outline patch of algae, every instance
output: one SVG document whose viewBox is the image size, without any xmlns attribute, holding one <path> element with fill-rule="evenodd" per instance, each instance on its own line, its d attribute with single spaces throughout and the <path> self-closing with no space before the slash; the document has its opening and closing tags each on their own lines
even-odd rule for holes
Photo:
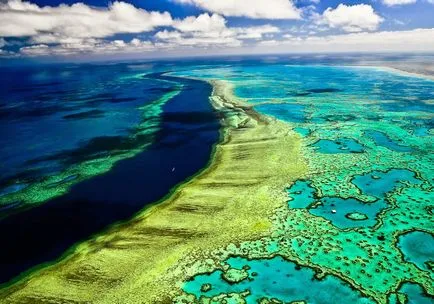
<svg viewBox="0 0 434 304">
<path fill-rule="evenodd" d="M 169 100 L 179 94 L 181 89 L 176 90 L 168 93 L 159 99 L 153 102 L 139 108 L 142 112 L 142 121 L 139 125 L 135 127 L 134 132 L 128 139 L 131 143 L 135 143 L 134 148 L 100 156 L 91 159 L 71 166 L 58 174 L 46 177 L 30 185 L 21 191 L 0 197 L 0 206 L 4 205 L 20 203 L 20 207 L 29 206 L 34 206 L 64 194 L 68 192 L 71 186 L 82 181 L 109 171 L 118 161 L 133 157 L 151 145 L 154 136 L 159 129 L 161 118 L 162 106 Z M 141 138 L 147 138 L 143 142 Z"/>
<path fill-rule="evenodd" d="M 213 82 L 214 89 L 212 103 L 222 116 L 223 129 L 221 142 L 216 145 L 212 160 L 207 168 L 177 189 L 169 196 L 126 223 L 116 225 L 96 238 L 78 245 L 64 260 L 32 274 L 18 282 L 0 291 L 0 303 L 173 303 L 173 296 L 182 295 L 183 283 L 197 273 L 210 272 L 221 263 L 223 257 L 221 249 L 229 245 L 228 252 L 244 244 L 241 240 L 259 240 L 270 235 L 275 209 L 287 207 L 286 188 L 296 180 L 305 177 L 307 166 L 301 152 L 301 138 L 284 123 L 258 115 L 251 107 L 232 95 L 232 88 L 224 82 Z M 227 303 L 242 303 L 249 292 L 238 294 L 222 294 L 219 301 Z"/>
</svg>

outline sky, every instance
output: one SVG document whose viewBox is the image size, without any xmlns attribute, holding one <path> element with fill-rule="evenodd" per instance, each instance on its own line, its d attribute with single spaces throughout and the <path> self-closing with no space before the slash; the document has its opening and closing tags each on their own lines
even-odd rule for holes
<svg viewBox="0 0 434 304">
<path fill-rule="evenodd" d="M 434 52 L 434 0 L 368 0 L 364 1 L 342 0 L 133 0 L 109 1 L 105 0 L 0 0 L 0 58 L 50 58 L 65 57 L 80 58 L 128 56 L 143 57 L 152 57 L 280 53 L 380 52 Z"/>
</svg>

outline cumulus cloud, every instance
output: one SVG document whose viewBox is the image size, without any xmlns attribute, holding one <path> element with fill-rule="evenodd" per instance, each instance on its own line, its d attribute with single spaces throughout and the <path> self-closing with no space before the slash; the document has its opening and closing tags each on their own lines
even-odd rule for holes
<svg viewBox="0 0 434 304">
<path fill-rule="evenodd" d="M 19 53 L 29 56 L 52 55 L 69 55 L 85 53 L 106 53 L 140 51 L 145 51 L 155 48 L 152 42 L 135 39 L 128 42 L 120 40 L 111 41 L 103 39 L 119 33 L 139 33 L 151 31 L 160 26 L 170 26 L 174 23 L 170 13 L 151 12 L 137 8 L 130 4 L 123 2 L 115 1 L 106 8 L 97 8 L 78 3 L 71 5 L 62 4 L 56 7 L 47 6 L 43 7 L 21 0 L 10 0 L 6 2 L 0 2 L 0 37 L 29 37 L 28 45 L 21 48 Z"/>
<path fill-rule="evenodd" d="M 385 5 L 390 6 L 404 5 L 416 3 L 417 0 L 384 0 L 382 1 Z M 427 0 L 429 1 L 431 0 Z"/>
<path fill-rule="evenodd" d="M 165 30 L 158 32 L 155 34 L 155 38 L 162 40 L 173 40 L 182 38 L 182 33 L 177 31 L 172 31 Z"/>
<path fill-rule="evenodd" d="M 236 38 L 232 29 L 227 28 L 225 18 L 217 14 L 208 15 L 207 12 L 196 17 L 191 16 L 181 20 L 175 20 L 172 27 L 176 29 L 175 31 L 170 31 L 166 30 L 156 33 L 154 37 L 164 42 L 157 45 L 161 47 L 188 46 L 204 47 L 215 46 L 240 46 L 241 42 Z"/>
<path fill-rule="evenodd" d="M 340 4 L 334 9 L 329 7 L 320 15 L 316 15 L 316 23 L 320 25 L 326 25 L 332 28 L 338 28 L 348 32 L 360 32 L 366 30 L 372 31 L 376 30 L 384 19 L 375 12 L 371 5 L 364 4 L 350 5 Z"/>
<path fill-rule="evenodd" d="M 226 16 L 240 16 L 257 19 L 301 19 L 301 11 L 294 4 L 291 0 L 247 0 L 249 1 L 241 0 L 171 0 L 178 3 L 194 5 L 207 11 L 217 13 Z"/>
<path fill-rule="evenodd" d="M 249 30 L 242 28 L 227 28 L 226 21 L 222 16 L 216 14 L 210 15 L 205 13 L 195 17 L 193 16 L 182 19 L 172 20 L 170 27 L 174 30 L 165 29 L 156 33 L 153 40 L 154 42 L 140 40 L 136 38 L 128 42 L 121 40 L 117 40 L 111 41 L 106 39 L 100 38 L 53 37 L 53 33 L 41 34 L 37 35 L 32 38 L 33 45 L 25 46 L 20 49 L 20 54 L 28 56 L 40 56 L 49 55 L 62 56 L 82 54 L 101 54 L 124 53 L 132 53 L 172 49 L 184 47 L 206 48 L 211 47 L 234 47 L 242 45 L 242 41 L 238 39 L 237 35 L 250 35 Z M 267 26 L 263 28 L 259 27 L 259 34 L 277 30 Z M 50 43 L 58 43 L 54 45 L 50 45 Z"/>
<path fill-rule="evenodd" d="M 205 13 L 200 15 L 197 17 L 191 16 L 184 19 L 175 21 L 173 27 L 183 32 L 211 32 L 225 30 L 226 28 L 226 20 L 221 16 L 217 14 L 210 15 Z"/>
<path fill-rule="evenodd" d="M 157 32 L 153 37 L 159 40 L 158 47 L 191 46 L 204 47 L 217 46 L 234 47 L 243 45 L 243 40 L 256 39 L 261 39 L 266 34 L 279 33 L 280 29 L 274 26 L 268 24 L 259 26 L 245 27 L 234 27 L 230 28 L 226 26 L 226 20 L 222 16 L 215 14 L 210 15 L 205 13 L 195 17 L 191 16 L 181 20 L 175 20 L 173 26 L 176 30 L 165 30 Z"/>
<path fill-rule="evenodd" d="M 112 2 L 108 8 L 102 9 L 91 7 L 81 3 L 77 3 L 70 6 L 66 5 L 62 5 L 55 7 L 46 6 L 42 7 L 32 3 L 19 0 L 9 0 L 8 2 L 0 3 L 0 36 L 5 37 L 9 37 L 32 36 L 36 42 L 51 43 L 65 39 L 90 38 L 99 38 L 111 36 L 118 33 L 138 33 L 146 31 L 150 31 L 159 26 L 167 26 L 171 25 L 173 21 L 169 13 L 151 12 L 137 8 L 130 4 L 123 2 Z"/>
<path fill-rule="evenodd" d="M 56 7 L 43 7 L 20 0 L 11 0 L 0 4 L 0 42 L 2 46 L 6 43 L 2 37 L 28 37 L 27 45 L 20 49 L 20 54 L 28 56 L 57 55 L 70 55 L 88 53 L 97 53 L 134 52 L 173 48 L 179 46 L 209 47 L 214 46 L 234 47 L 242 45 L 242 39 L 260 39 L 264 34 L 277 33 L 279 28 L 269 25 L 255 26 L 248 28 L 228 28 L 224 17 L 217 14 L 204 14 L 174 20 L 169 13 L 151 12 L 136 8 L 130 4 L 123 2 L 114 2 L 106 8 L 97 8 L 88 6 L 82 3 L 70 5 L 60 5 Z M 141 33 L 151 31 L 160 27 L 168 27 L 173 29 L 160 31 L 149 41 L 134 39 L 128 42 L 121 40 L 110 41 L 110 37 L 119 33 Z"/>
</svg>

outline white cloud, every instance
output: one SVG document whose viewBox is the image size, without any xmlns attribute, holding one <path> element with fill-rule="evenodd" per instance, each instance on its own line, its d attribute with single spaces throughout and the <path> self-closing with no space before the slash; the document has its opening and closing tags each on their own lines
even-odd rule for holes
<svg viewBox="0 0 434 304">
<path fill-rule="evenodd" d="M 165 48 L 169 47 L 180 46 L 190 46 L 205 47 L 227 45 L 228 47 L 233 46 L 240 46 L 241 42 L 237 39 L 234 31 L 226 27 L 226 22 L 225 18 L 217 14 L 208 15 L 207 12 L 196 17 L 191 16 L 181 20 L 174 20 L 173 27 L 178 31 L 170 31 L 166 30 L 158 32 L 154 37 L 164 42 L 158 45 Z"/>
<path fill-rule="evenodd" d="M 182 26 L 177 26 L 178 29 L 182 29 L 186 31 L 174 31 L 164 30 L 156 33 L 154 36 L 159 42 L 155 44 L 162 48 L 170 48 L 190 46 L 201 48 L 223 47 L 228 48 L 239 47 L 243 45 L 243 40 L 250 39 L 261 39 L 264 34 L 268 34 L 280 32 L 279 28 L 270 25 L 266 25 L 247 28 L 240 27 L 238 28 L 231 28 L 216 26 L 211 26 L 209 31 L 201 31 L 200 29 L 190 25 L 196 22 L 189 20 L 186 27 Z"/>
<path fill-rule="evenodd" d="M 233 37 L 235 36 L 239 39 L 260 39 L 264 34 L 277 33 L 281 30 L 276 27 L 268 24 L 259 26 L 239 27 L 227 28 L 225 18 L 217 14 L 210 15 L 205 13 L 195 17 L 191 16 L 181 20 L 175 20 L 173 26 L 175 28 L 184 33 L 193 33 L 197 36 L 199 35 L 209 37 Z M 167 31 L 162 31 L 158 36 L 167 34 Z M 171 35 L 173 35 L 172 31 Z"/>
<path fill-rule="evenodd" d="M 316 23 L 320 25 L 326 25 L 332 28 L 339 28 L 347 32 L 360 32 L 366 30 L 372 31 L 376 30 L 384 19 L 375 12 L 371 5 L 364 4 L 352 5 L 339 4 L 335 9 L 329 7 L 324 11 L 322 15 L 316 15 Z"/>
<path fill-rule="evenodd" d="M 182 34 L 180 32 L 176 31 L 171 31 L 165 30 L 163 31 L 157 32 L 155 35 L 156 38 L 162 40 L 174 40 L 182 38 Z"/>
<path fill-rule="evenodd" d="M 183 32 L 211 32 L 225 30 L 226 28 L 226 20 L 221 16 L 217 14 L 209 15 L 205 13 L 200 15 L 197 17 L 191 16 L 184 19 L 175 21 L 173 27 Z"/>
<path fill-rule="evenodd" d="M 297 8 L 291 0 L 173 0 L 174 2 L 193 5 L 197 6 L 205 10 L 227 16 L 240 16 L 258 19 L 301 19 L 301 11 Z"/>
<path fill-rule="evenodd" d="M 262 38 L 264 34 L 270 34 L 279 33 L 280 29 L 277 27 L 270 25 L 266 25 L 249 27 L 241 28 L 234 28 L 235 33 L 237 34 L 237 38 L 240 39 L 260 39 Z"/>
<path fill-rule="evenodd" d="M 130 4 L 123 2 L 114 2 L 106 9 L 99 9 L 88 6 L 82 3 L 77 3 L 70 6 L 66 5 L 62 5 L 55 7 L 40 7 L 35 4 L 18 0 L 10 0 L 5 3 L 0 3 L 0 36 L 4 37 L 33 36 L 36 41 L 47 43 L 73 38 L 98 38 L 107 37 L 119 33 L 138 33 L 146 31 L 150 31 L 159 26 L 167 26 L 171 25 L 173 21 L 169 13 L 149 12 L 145 10 L 136 8 Z"/>
<path fill-rule="evenodd" d="M 338 52 L 378 52 L 397 51 L 408 52 L 412 51 L 429 52 L 434 52 L 434 40 L 430 38 L 434 37 L 434 28 L 429 29 L 419 29 L 404 31 L 391 31 L 373 32 L 353 33 L 337 35 L 308 37 L 304 38 L 297 37 L 293 37 L 283 41 L 262 41 L 261 45 L 273 46 L 273 48 L 262 49 L 260 44 L 254 51 L 260 53 L 265 51 L 268 52 Z"/>
<path fill-rule="evenodd" d="M 213 46 L 218 47 L 237 47 L 243 44 L 242 40 L 251 39 L 261 39 L 266 34 L 279 33 L 280 29 L 274 26 L 268 24 L 259 26 L 245 27 L 238 27 L 228 28 L 226 25 L 226 20 L 221 16 L 217 14 L 210 15 L 205 13 L 195 17 L 191 16 L 181 20 L 174 20 L 173 27 L 177 30 L 171 31 L 166 29 L 158 32 L 153 36 L 159 41 L 158 46 L 165 48 L 177 46 L 189 46 L 206 47 L 208 48 Z"/>
<path fill-rule="evenodd" d="M 417 0 L 382 0 L 382 1 L 385 5 L 390 6 L 404 5 L 416 3 Z M 431 0 L 427 0 L 429 1 Z"/>
</svg>

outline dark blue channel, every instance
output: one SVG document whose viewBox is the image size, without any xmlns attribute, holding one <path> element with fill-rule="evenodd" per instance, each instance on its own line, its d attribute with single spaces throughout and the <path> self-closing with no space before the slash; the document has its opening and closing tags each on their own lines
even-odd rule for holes
<svg viewBox="0 0 434 304">
<path fill-rule="evenodd" d="M 209 161 L 213 146 L 219 140 L 219 120 L 209 101 L 212 90 L 211 86 L 204 82 L 177 78 L 156 74 L 152 76 L 175 81 L 184 85 L 184 90 L 164 105 L 163 110 L 161 129 L 154 144 L 150 148 L 134 157 L 119 162 L 108 172 L 75 185 L 66 195 L 47 202 L 43 205 L 14 214 L 0 220 L 0 283 L 6 283 L 25 271 L 39 264 L 57 259 L 70 247 L 77 242 L 85 240 L 116 222 L 128 219 L 145 206 L 162 198 L 176 185 L 190 177 L 206 166 Z"/>
</svg>

